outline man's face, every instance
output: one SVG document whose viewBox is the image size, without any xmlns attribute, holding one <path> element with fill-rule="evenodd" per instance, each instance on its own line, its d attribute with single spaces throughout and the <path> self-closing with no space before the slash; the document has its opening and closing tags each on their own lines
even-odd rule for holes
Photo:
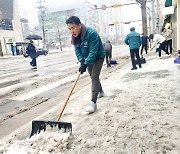
<svg viewBox="0 0 180 154">
<path fill-rule="evenodd" d="M 69 30 L 73 37 L 77 37 L 81 32 L 81 24 L 76 25 L 78 24 L 67 24 Z"/>
<path fill-rule="evenodd" d="M 168 30 L 164 29 L 163 32 L 166 32 Z"/>
</svg>

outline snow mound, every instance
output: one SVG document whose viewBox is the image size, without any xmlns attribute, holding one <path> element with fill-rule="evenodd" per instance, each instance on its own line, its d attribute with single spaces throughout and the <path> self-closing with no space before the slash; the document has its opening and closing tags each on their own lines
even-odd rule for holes
<svg viewBox="0 0 180 154">
<path fill-rule="evenodd" d="M 15 140 L 15 138 L 11 138 L 7 139 L 7 141 L 0 143 L 0 154 L 41 154 L 50 154 L 48 153 L 55 154 L 60 154 L 64 152 L 64 151 L 68 149 L 71 138 L 70 133 L 63 133 L 60 131 L 54 131 L 56 132 L 50 131 L 44 131 L 46 132 L 41 131 L 40 133 L 24 140 Z"/>
</svg>

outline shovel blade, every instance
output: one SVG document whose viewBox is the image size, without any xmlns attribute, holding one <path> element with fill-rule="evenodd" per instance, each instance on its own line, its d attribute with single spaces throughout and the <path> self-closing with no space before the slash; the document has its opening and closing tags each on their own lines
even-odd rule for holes
<svg viewBox="0 0 180 154">
<path fill-rule="evenodd" d="M 32 137 L 34 135 L 38 134 L 42 131 L 46 131 L 47 127 L 50 127 L 52 130 L 53 128 L 57 130 L 57 129 L 59 130 L 63 129 L 62 130 L 67 133 L 69 132 L 71 135 L 72 131 L 72 124 L 70 123 L 65 122 L 51 121 L 41 121 L 33 120 L 32 123 L 32 129 L 30 137 Z"/>
</svg>

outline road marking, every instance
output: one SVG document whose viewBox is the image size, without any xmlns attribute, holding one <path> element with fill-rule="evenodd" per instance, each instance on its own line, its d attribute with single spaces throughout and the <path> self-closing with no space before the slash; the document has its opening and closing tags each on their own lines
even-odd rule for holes
<svg viewBox="0 0 180 154">
<path fill-rule="evenodd" d="M 31 98 L 45 92 L 57 87 L 68 82 L 75 80 L 75 79 L 77 75 L 72 75 L 74 76 L 67 77 L 56 82 L 46 85 L 36 89 L 24 94 L 22 94 L 12 98 L 14 100 L 16 100 L 23 101 Z"/>
<path fill-rule="evenodd" d="M 0 91 L 0 95 L 3 95 L 7 93 L 12 92 L 12 91 L 21 87 L 29 85 L 35 82 L 36 81 L 27 81 L 23 82 L 13 85 L 8 86 L 4 88 L 1 88 Z"/>
<path fill-rule="evenodd" d="M 13 73 L 8 73 L 0 75 L 0 78 L 5 76 L 17 74 L 20 72 L 11 72 Z"/>
</svg>

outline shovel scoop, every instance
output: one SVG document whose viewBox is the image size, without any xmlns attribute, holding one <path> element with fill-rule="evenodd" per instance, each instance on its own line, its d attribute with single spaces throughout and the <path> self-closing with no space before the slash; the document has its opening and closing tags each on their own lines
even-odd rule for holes
<svg viewBox="0 0 180 154">
<path fill-rule="evenodd" d="M 65 122 L 51 121 L 43 121 L 33 120 L 32 123 L 32 129 L 30 137 L 31 137 L 36 134 L 38 134 L 42 131 L 46 131 L 48 128 L 48 130 L 61 131 L 63 133 L 68 133 L 68 131 L 71 135 L 72 131 L 72 124 L 70 123 Z"/>
<path fill-rule="evenodd" d="M 72 131 L 72 124 L 70 123 L 65 122 L 61 122 L 59 121 L 66 106 L 70 97 L 71 96 L 74 89 L 80 76 L 80 73 L 79 73 L 77 78 L 68 96 L 68 97 L 65 102 L 61 110 L 57 119 L 57 121 L 49 121 L 37 120 L 33 120 L 32 123 L 32 129 L 30 137 L 31 137 L 36 134 L 38 134 L 42 131 L 52 130 L 55 131 L 59 131 L 63 133 L 68 133 L 68 131 L 71 135 Z"/>
</svg>

